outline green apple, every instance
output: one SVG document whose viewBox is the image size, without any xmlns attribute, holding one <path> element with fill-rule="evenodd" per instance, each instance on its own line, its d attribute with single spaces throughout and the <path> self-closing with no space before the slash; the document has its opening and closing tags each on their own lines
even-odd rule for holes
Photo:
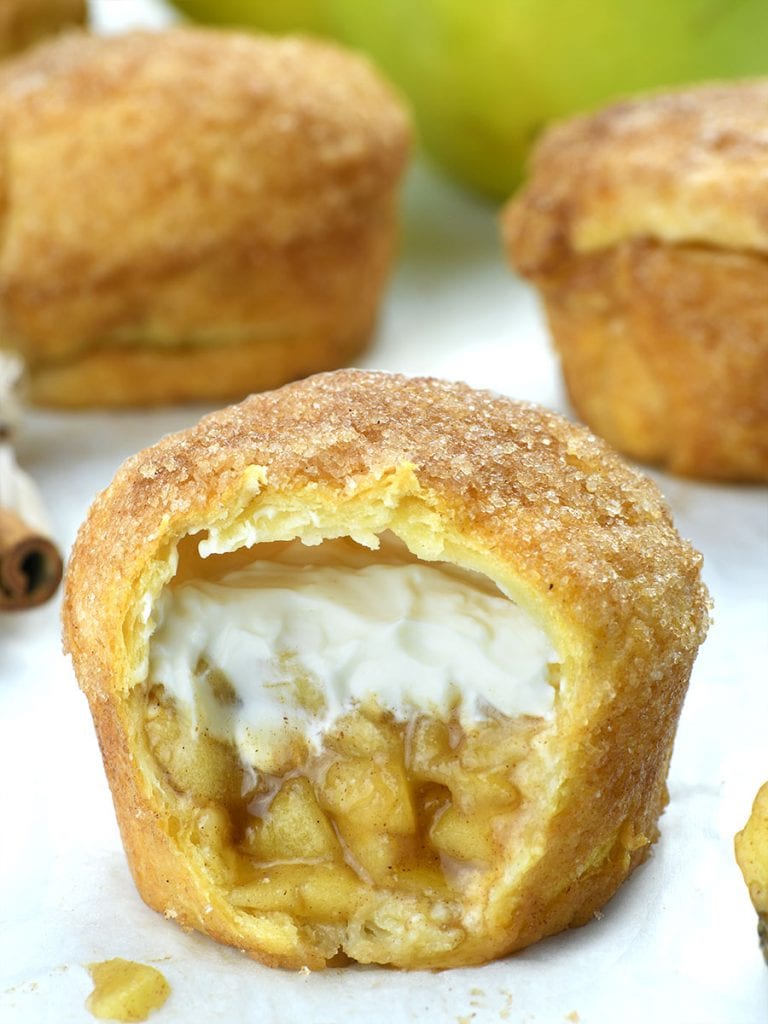
<svg viewBox="0 0 768 1024">
<path fill-rule="evenodd" d="M 195 16 L 276 30 L 302 29 L 331 35 L 368 53 L 412 101 L 424 146 L 438 162 L 462 180 L 496 197 L 506 196 L 520 180 L 531 143 L 548 122 L 631 93 L 691 81 L 768 73 L 768 0 L 381 0 L 371 3 L 360 0 L 224 0 L 176 0 L 180 6 Z"/>
<path fill-rule="evenodd" d="M 328 4 L 320 0 L 173 0 L 171 1 L 191 19 L 213 24 L 246 27 L 254 27 L 270 32 L 300 31 L 321 35 L 334 35 L 334 29 Z"/>
</svg>

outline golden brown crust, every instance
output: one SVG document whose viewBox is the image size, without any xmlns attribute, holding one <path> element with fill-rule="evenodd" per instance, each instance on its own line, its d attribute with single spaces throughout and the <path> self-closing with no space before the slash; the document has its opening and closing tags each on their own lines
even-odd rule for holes
<svg viewBox="0 0 768 1024">
<path fill-rule="evenodd" d="M 685 475 L 738 480 L 768 480 L 768 306 L 765 302 L 768 198 L 762 168 L 768 153 L 768 133 L 763 112 L 768 101 L 768 81 L 701 87 L 622 103 L 553 128 L 535 150 L 529 184 L 507 207 L 502 218 L 505 241 L 511 264 L 540 290 L 573 404 L 589 425 L 623 452 Z"/>
<path fill-rule="evenodd" d="M 0 7 L 0 57 L 10 54 L 30 46 L 45 37 L 74 26 L 84 24 L 86 17 L 86 0 L 4 0 Z"/>
<path fill-rule="evenodd" d="M 0 139 L 7 155 L 3 175 L 4 235 L 0 258 L 0 335 L 3 344 L 21 349 L 29 364 L 34 398 L 37 374 L 53 376 L 54 384 L 42 382 L 39 397 L 64 404 L 160 401 L 163 380 L 173 396 L 175 374 L 166 379 L 162 354 L 158 360 L 154 393 L 144 394 L 128 374 L 124 395 L 92 393 L 89 360 L 102 362 L 105 348 L 119 365 L 122 347 L 142 346 L 150 353 L 178 345 L 254 346 L 252 364 L 234 388 L 226 375 L 208 374 L 196 396 L 237 396 L 276 380 L 258 353 L 260 338 L 283 339 L 287 351 L 318 338 L 323 367 L 337 342 L 339 363 L 348 357 L 349 337 L 369 332 L 394 245 L 394 193 L 408 151 L 408 123 L 399 101 L 366 62 L 326 43 L 177 28 L 164 34 L 134 33 L 109 39 L 74 35 L 13 61 L 0 74 Z M 85 376 L 79 397 L 70 387 L 57 396 L 55 378 L 73 379 L 82 360 Z M 281 380 L 306 369 L 302 355 Z M 58 168 L 52 189 L 50 167 Z"/>
<path fill-rule="evenodd" d="M 758 930 L 765 959 L 768 963 L 768 782 L 761 787 L 756 797 L 750 817 L 744 828 L 735 838 L 736 858 L 741 869 L 759 920 Z"/>
<path fill-rule="evenodd" d="M 223 410 L 129 460 L 95 503 L 78 539 L 71 559 L 64 605 L 65 641 L 93 712 L 129 856 L 139 889 L 150 904 L 269 963 L 321 966 L 325 959 L 282 922 L 243 923 L 219 892 L 205 886 L 169 838 L 169 827 L 134 759 L 130 697 L 137 660 L 131 625 L 148 584 L 181 538 L 229 515 L 247 522 L 263 507 L 287 498 L 331 514 L 342 533 L 355 509 L 390 509 L 400 528 L 429 528 L 431 539 L 465 550 L 543 623 L 564 659 L 569 686 L 559 699 L 556 734 L 542 760 L 551 767 L 539 779 L 537 813 L 526 827 L 523 864 L 516 872 L 490 880 L 480 929 L 456 950 L 422 958 L 413 950 L 390 957 L 402 966 L 439 966 L 479 962 L 590 918 L 648 852 L 666 796 L 664 783 L 674 733 L 693 658 L 707 626 L 707 597 L 699 577 L 700 557 L 678 537 L 655 485 L 621 463 L 605 445 L 553 413 L 456 384 L 347 370 L 313 378 Z M 248 487 L 257 472 L 260 487 Z"/>
</svg>

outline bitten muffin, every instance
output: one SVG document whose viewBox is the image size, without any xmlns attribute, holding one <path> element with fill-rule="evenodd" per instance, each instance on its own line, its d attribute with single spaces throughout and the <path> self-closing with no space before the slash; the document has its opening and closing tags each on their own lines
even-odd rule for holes
<svg viewBox="0 0 768 1024">
<path fill-rule="evenodd" d="M 636 99 L 560 124 L 547 132 L 534 152 L 528 184 L 503 213 L 503 231 L 510 262 L 539 289 L 562 365 L 569 396 L 582 419 L 627 455 L 685 475 L 736 480 L 768 480 L 768 145 L 768 80 L 731 84 L 714 84 Z"/>
<path fill-rule="evenodd" d="M 768 964 L 768 782 L 759 791 L 755 800 L 750 817 L 745 827 L 735 838 L 736 857 L 749 890 L 750 896 L 758 916 L 758 935 L 764 958 Z"/>
<path fill-rule="evenodd" d="M 46 37 L 62 31 L 67 28 L 83 24 L 86 19 L 86 0 L 3 0 L 0 4 L 0 58 L 28 47 Z"/>
<path fill-rule="evenodd" d="M 649 853 L 667 797 L 665 782 L 680 707 L 709 615 L 698 555 L 677 535 L 658 489 L 583 429 L 543 409 L 441 381 L 341 370 L 250 398 L 131 458 L 92 508 L 71 558 L 64 609 L 66 643 L 93 714 L 130 866 L 144 900 L 169 917 L 273 965 L 317 968 L 350 960 L 419 968 L 481 963 L 591 918 Z"/>
<path fill-rule="evenodd" d="M 182 29 L 105 38 L 77 35 L 58 40 L 10 63 L 0 74 L 0 131 L 3 246 L 0 250 L 0 345 L 18 350 L 26 359 L 32 400 L 62 406 L 143 404 L 242 395 L 349 361 L 369 340 L 396 241 L 395 194 L 410 144 L 407 117 L 399 100 L 365 60 L 325 43 L 202 30 Z"/>
</svg>

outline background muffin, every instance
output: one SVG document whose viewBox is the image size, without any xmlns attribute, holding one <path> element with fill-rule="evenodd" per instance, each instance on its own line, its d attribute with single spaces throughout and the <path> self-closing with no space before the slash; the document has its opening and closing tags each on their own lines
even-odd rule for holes
<svg viewBox="0 0 768 1024">
<path fill-rule="evenodd" d="M 71 26 L 84 24 L 86 17 L 86 0 L 4 0 L 0 6 L 0 57 L 13 53 L 31 45 L 41 39 Z"/>
<path fill-rule="evenodd" d="M 768 81 L 716 84 L 629 101 L 557 126 L 545 135 L 534 154 L 529 183 L 503 214 L 503 230 L 510 263 L 539 288 L 574 407 L 591 427 L 629 455 L 688 475 L 728 479 L 768 479 L 768 185 L 764 172 L 768 156 Z"/>
<path fill-rule="evenodd" d="M 0 76 L 0 142 L 6 155 L 1 186 L 4 203 L 4 244 L 0 260 L 0 344 L 17 349 L 27 361 L 32 399 L 56 405 L 126 404 L 240 395 L 348 361 L 368 340 L 395 244 L 395 191 L 408 150 L 408 123 L 400 102 L 366 62 L 330 45 L 295 39 L 276 40 L 236 34 L 181 29 L 159 34 L 132 34 L 116 38 L 68 37 L 11 62 Z"/>
</svg>

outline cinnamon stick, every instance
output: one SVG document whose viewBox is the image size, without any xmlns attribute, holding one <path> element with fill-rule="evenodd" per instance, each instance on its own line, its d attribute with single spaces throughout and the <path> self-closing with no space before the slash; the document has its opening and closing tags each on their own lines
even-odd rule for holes
<svg viewBox="0 0 768 1024">
<path fill-rule="evenodd" d="M 21 371 L 19 359 L 0 351 L 0 611 L 25 609 L 39 605 L 51 597 L 61 581 L 63 568 L 61 555 L 48 534 L 47 519 L 39 493 L 33 481 L 18 465 L 12 443 L 13 427 L 19 418 L 20 406 L 18 387 Z"/>
<path fill-rule="evenodd" d="M 63 568 L 61 556 L 53 542 L 28 525 L 14 510 L 0 507 L 0 610 L 20 610 L 40 605 L 49 599 L 56 590 L 61 580 Z"/>
</svg>

